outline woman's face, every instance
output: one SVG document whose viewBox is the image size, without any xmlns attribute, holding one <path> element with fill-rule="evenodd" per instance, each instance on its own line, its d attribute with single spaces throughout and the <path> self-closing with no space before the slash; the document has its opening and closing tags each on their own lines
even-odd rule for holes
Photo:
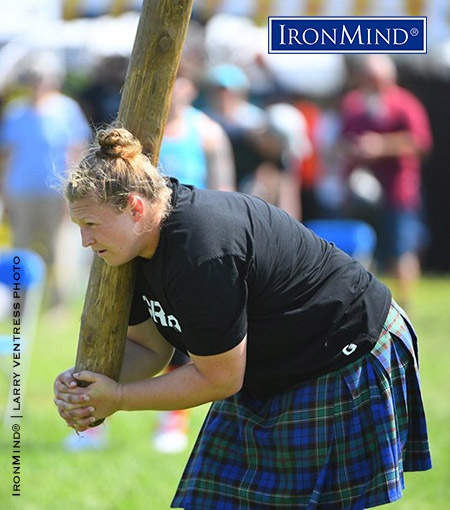
<svg viewBox="0 0 450 510">
<path fill-rule="evenodd" d="M 125 263 L 140 255 L 145 256 L 145 236 L 139 234 L 137 226 L 142 216 L 129 206 L 123 211 L 118 211 L 112 204 L 100 204 L 90 197 L 75 200 L 69 206 L 71 219 L 80 229 L 83 247 L 89 247 L 110 266 L 117 266 Z"/>
</svg>

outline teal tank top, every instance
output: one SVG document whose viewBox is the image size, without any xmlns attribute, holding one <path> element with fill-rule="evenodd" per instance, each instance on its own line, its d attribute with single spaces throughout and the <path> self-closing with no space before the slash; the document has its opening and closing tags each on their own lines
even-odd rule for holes
<svg viewBox="0 0 450 510">
<path fill-rule="evenodd" d="M 159 160 L 163 173 L 171 177 L 178 179 L 181 183 L 192 185 L 204 189 L 208 187 L 208 177 L 206 156 L 203 147 L 200 132 L 201 112 L 193 107 L 189 107 L 184 114 L 184 134 L 180 137 L 172 137 L 166 136 L 163 138 Z"/>
</svg>

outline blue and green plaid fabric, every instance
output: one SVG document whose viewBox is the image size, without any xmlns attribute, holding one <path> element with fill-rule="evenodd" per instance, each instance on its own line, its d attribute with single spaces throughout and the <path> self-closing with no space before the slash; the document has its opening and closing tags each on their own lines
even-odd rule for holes
<svg viewBox="0 0 450 510">
<path fill-rule="evenodd" d="M 413 332 L 402 317 L 404 313 L 393 304 L 379 340 L 371 353 L 340 370 L 300 384 L 286 392 L 264 399 L 253 399 L 243 392 L 212 405 L 185 470 L 171 507 L 188 510 L 299 510 L 360 510 L 400 499 L 404 485 L 403 471 L 429 469 L 431 465 L 426 426 L 412 338 Z"/>
</svg>

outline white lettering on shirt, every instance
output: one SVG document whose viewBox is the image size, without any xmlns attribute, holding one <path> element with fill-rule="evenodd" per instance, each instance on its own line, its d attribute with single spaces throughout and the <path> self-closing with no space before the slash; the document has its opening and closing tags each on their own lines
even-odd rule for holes
<svg viewBox="0 0 450 510">
<path fill-rule="evenodd" d="M 171 315 L 167 315 L 161 305 L 158 301 L 150 300 L 144 295 L 142 295 L 142 299 L 146 304 L 148 308 L 150 315 L 155 323 L 159 324 L 164 327 L 170 327 L 176 330 L 181 333 L 182 331 L 179 322 L 175 316 Z"/>
<path fill-rule="evenodd" d="M 350 343 L 342 349 L 342 353 L 347 356 L 351 355 L 357 349 L 357 345 L 352 343 Z"/>
</svg>

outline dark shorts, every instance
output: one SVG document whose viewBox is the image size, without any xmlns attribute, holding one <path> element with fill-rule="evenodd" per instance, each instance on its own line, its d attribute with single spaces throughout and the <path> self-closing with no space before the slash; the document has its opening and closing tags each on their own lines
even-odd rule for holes
<svg viewBox="0 0 450 510">
<path fill-rule="evenodd" d="M 431 462 L 415 352 L 415 337 L 401 310 L 393 304 L 379 339 L 371 353 L 340 370 L 300 384 L 285 392 L 265 399 L 253 399 L 241 392 L 232 397 L 212 404 L 179 485 L 171 507 L 191 510 L 254 510 L 283 509 L 360 510 L 400 499 L 404 487 L 403 472 L 430 469 Z"/>
<path fill-rule="evenodd" d="M 386 264 L 393 259 L 397 259 L 407 253 L 412 253 L 416 254 L 426 245 L 427 237 L 427 233 L 426 228 L 417 212 L 411 211 L 396 210 L 392 208 L 385 208 L 381 213 L 377 230 L 378 239 L 377 248 L 377 256 L 379 260 Z"/>
</svg>

